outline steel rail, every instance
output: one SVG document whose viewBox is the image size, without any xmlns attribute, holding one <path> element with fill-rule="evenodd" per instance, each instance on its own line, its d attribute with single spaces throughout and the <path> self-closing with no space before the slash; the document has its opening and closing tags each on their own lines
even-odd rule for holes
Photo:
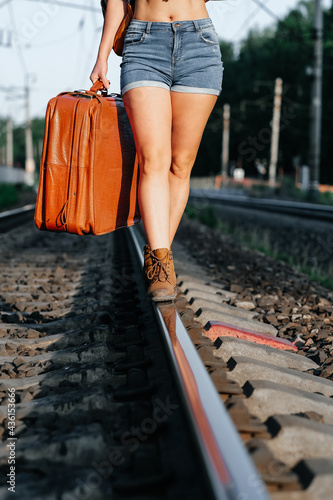
<svg viewBox="0 0 333 500">
<path fill-rule="evenodd" d="M 29 204 L 19 208 L 2 212 L 0 214 L 0 232 L 4 232 L 21 223 L 26 222 L 35 209 L 36 204 Z"/>
<path fill-rule="evenodd" d="M 200 452 L 205 472 L 209 480 L 213 496 L 217 500 L 268 500 L 269 496 L 265 486 L 248 453 L 229 415 L 222 402 L 218 393 L 187 332 L 173 303 L 153 305 L 161 330 L 168 355 L 179 391 L 184 402 L 189 421 L 196 444 Z M 137 228 L 131 227 L 130 232 L 136 251 L 139 263 L 143 266 L 143 257 L 142 250 L 144 242 Z"/>
<path fill-rule="evenodd" d="M 0 213 L 0 219 L 3 219 L 12 217 L 26 213 L 30 212 L 35 209 L 35 204 L 30 204 L 22 207 L 6 211 Z"/>
<path fill-rule="evenodd" d="M 241 206 L 256 209 L 263 209 L 269 211 L 310 218 L 333 222 L 333 207 L 319 204 L 303 202 L 280 200 L 273 200 L 265 198 L 254 198 L 243 194 L 235 195 L 223 193 L 216 189 L 191 189 L 190 194 L 190 199 L 195 200 L 200 200 L 200 204 L 204 201 L 213 201 L 230 205 Z"/>
<path fill-rule="evenodd" d="M 218 393 L 189 336 L 173 303 L 170 302 L 158 305 L 152 304 L 160 327 L 166 350 L 179 392 L 184 404 L 191 430 L 201 457 L 205 475 L 208 479 L 213 498 L 217 500 L 269 500 L 269 496 L 265 486 L 260 476 L 246 450 L 237 431 L 222 402 Z M 12 222 L 23 215 L 32 213 L 36 205 L 28 205 L 22 208 L 4 212 L 0 216 L 0 223 L 6 221 Z M 132 226 L 129 230 L 139 264 L 143 266 L 143 257 L 142 250 L 144 242 L 137 228 Z"/>
</svg>

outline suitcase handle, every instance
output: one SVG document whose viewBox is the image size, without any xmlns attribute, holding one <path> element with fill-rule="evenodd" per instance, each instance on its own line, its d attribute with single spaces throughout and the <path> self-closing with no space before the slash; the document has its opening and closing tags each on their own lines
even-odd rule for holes
<svg viewBox="0 0 333 500">
<path fill-rule="evenodd" d="M 63 95 L 77 96 L 81 95 L 83 97 L 88 97 L 95 98 L 99 101 L 102 106 L 106 106 L 106 103 L 100 98 L 102 97 L 106 97 L 106 95 L 98 95 L 96 90 L 94 91 L 90 90 L 97 87 L 96 83 L 95 81 L 95 83 L 88 92 L 88 90 L 80 89 L 72 91 L 74 92 L 67 91 L 59 93 L 57 97 Z M 102 82 L 98 81 L 99 85 L 97 86 L 103 85 Z M 103 92 L 108 92 L 106 91 L 105 91 Z"/>
<path fill-rule="evenodd" d="M 98 92 L 100 89 L 103 97 L 111 97 L 109 96 L 121 98 L 122 97 L 120 93 L 112 93 L 108 94 L 107 91 L 107 90 L 102 89 L 101 91 L 101 86 L 102 88 L 103 84 L 100 80 L 96 80 L 92 87 L 90 88 L 90 92 Z"/>
<path fill-rule="evenodd" d="M 103 86 L 103 84 L 101 80 L 96 80 L 93 85 L 90 89 L 91 92 L 96 92 L 102 88 Z"/>
</svg>

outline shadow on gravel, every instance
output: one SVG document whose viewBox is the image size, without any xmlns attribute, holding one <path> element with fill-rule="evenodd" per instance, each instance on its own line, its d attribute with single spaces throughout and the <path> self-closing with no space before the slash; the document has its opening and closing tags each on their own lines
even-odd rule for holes
<svg viewBox="0 0 333 500">
<path fill-rule="evenodd" d="M 110 340 L 120 322 L 115 311 L 115 302 L 136 293 L 127 291 L 133 277 L 123 266 L 115 270 L 113 234 L 97 238 L 63 234 L 39 233 L 32 246 L 5 255 L 3 284 L 1 294 L 1 322 L 0 326 L 2 366 L 1 381 L 3 440 L 1 459 L 2 485 L 13 485 L 20 498 L 55 498 L 66 491 L 64 498 L 100 498 L 101 492 L 111 494 L 109 478 L 114 467 L 121 469 L 128 466 L 129 458 L 119 452 L 115 435 L 130 417 L 129 405 L 115 400 L 115 389 L 126 382 L 126 374 L 114 374 L 114 365 L 125 357 L 123 352 L 111 352 L 109 348 Z M 16 405 L 15 419 L 7 415 L 8 397 L 15 395 Z M 2 487 L 1 498 L 12 498 L 12 491 Z M 128 326 L 137 327 L 131 316 Z M 7 462 L 12 456 L 12 464 Z"/>
<path fill-rule="evenodd" d="M 174 390 L 166 383 L 157 394 L 155 385 L 148 379 L 147 371 L 154 370 L 168 380 L 165 362 L 162 358 L 160 344 L 156 340 L 156 324 L 138 302 L 144 285 L 138 285 L 125 244 L 126 230 L 98 237 L 37 232 L 30 224 L 22 228 L 21 238 L 7 239 L 7 244 L 2 250 L 2 271 L 0 341 L 2 367 L 0 384 L 2 445 L 0 449 L 0 499 L 8 500 L 14 490 L 22 500 L 71 500 L 117 498 L 165 499 L 166 486 L 172 484 L 172 476 L 160 456 L 160 432 L 173 425 L 179 430 L 178 443 L 185 451 L 187 438 L 182 436 L 184 425 L 174 424 L 178 407 Z M 180 451 L 178 459 L 185 476 L 201 496 L 200 488 L 192 478 L 193 465 Z"/>
</svg>

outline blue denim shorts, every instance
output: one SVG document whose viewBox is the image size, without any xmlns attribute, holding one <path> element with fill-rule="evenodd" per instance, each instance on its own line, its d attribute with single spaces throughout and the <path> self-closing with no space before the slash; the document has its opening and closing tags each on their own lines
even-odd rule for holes
<svg viewBox="0 0 333 500">
<path fill-rule="evenodd" d="M 213 25 L 212 21 L 209 17 L 203 19 L 190 21 L 158 22 L 150 22 L 132 19 L 125 36 L 120 78 L 122 95 L 129 90 L 137 87 L 148 86 L 159 87 L 178 92 L 211 94 L 218 96 L 221 92 L 222 86 L 223 66 L 219 44 L 218 36 Z"/>
</svg>

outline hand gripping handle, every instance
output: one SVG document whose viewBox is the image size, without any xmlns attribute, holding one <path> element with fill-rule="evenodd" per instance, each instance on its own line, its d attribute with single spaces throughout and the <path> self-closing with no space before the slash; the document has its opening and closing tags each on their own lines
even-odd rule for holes
<svg viewBox="0 0 333 500">
<path fill-rule="evenodd" d="M 97 91 L 102 89 L 103 85 L 102 81 L 100 80 L 96 80 L 93 85 L 90 89 L 91 92 L 97 92 Z"/>
</svg>

